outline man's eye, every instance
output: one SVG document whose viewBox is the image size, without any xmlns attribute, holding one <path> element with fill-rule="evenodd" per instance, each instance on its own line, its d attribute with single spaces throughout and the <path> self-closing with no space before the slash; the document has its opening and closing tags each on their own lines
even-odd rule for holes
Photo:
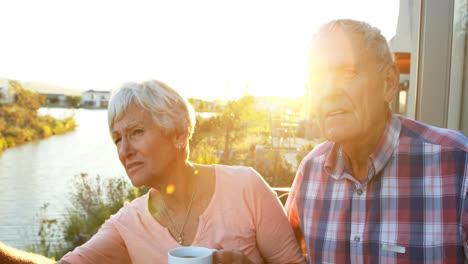
<svg viewBox="0 0 468 264">
<path fill-rule="evenodd" d="M 134 135 L 138 135 L 144 132 L 143 131 L 142 129 L 135 129 L 132 133 L 132 137 Z"/>
<path fill-rule="evenodd" d="M 117 145 L 119 142 L 120 144 L 121 138 L 116 138 L 115 140 L 114 138 L 114 143 Z"/>
<path fill-rule="evenodd" d="M 318 83 L 324 79 L 324 77 L 322 76 L 327 75 L 322 72 L 318 72 L 318 71 L 316 72 L 310 72 L 309 75 L 309 81 L 311 85 L 317 84 Z"/>
<path fill-rule="evenodd" d="M 352 69 L 345 69 L 343 72 L 343 77 L 348 79 L 351 78 L 355 77 L 356 75 L 356 71 Z"/>
</svg>

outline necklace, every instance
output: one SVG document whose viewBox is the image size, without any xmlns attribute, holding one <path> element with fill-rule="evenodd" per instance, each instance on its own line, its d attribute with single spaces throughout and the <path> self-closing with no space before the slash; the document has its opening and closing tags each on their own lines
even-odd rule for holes
<svg viewBox="0 0 468 264">
<path fill-rule="evenodd" d="M 197 185 L 194 186 L 191 197 L 185 217 L 181 230 L 179 232 L 176 226 L 170 216 L 169 213 L 168 209 L 164 201 L 161 196 L 161 199 L 162 203 L 164 212 L 169 220 L 174 230 L 178 233 L 177 236 L 177 241 L 181 246 L 183 242 L 182 236 L 181 235 L 183 231 L 187 221 L 192 205 L 193 200 L 196 192 L 197 186 L 198 188 L 198 182 Z M 194 173 L 196 175 L 198 174 L 198 170 L 195 170 Z"/>
</svg>

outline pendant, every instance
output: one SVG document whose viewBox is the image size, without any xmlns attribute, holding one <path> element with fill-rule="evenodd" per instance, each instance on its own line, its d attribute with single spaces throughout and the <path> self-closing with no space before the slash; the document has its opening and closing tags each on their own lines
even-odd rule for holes
<svg viewBox="0 0 468 264">
<path fill-rule="evenodd" d="M 182 237 L 179 235 L 178 240 L 178 242 L 181 246 L 183 242 L 183 241 Z"/>
</svg>

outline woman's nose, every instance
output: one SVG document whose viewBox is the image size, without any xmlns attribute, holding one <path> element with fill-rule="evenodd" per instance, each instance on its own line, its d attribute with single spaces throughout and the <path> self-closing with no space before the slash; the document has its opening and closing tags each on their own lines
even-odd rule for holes
<svg viewBox="0 0 468 264">
<path fill-rule="evenodd" d="M 121 160 L 124 158 L 125 158 L 132 153 L 132 148 L 131 143 L 128 139 L 124 138 L 122 138 L 119 145 L 118 152 L 119 156 Z"/>
</svg>

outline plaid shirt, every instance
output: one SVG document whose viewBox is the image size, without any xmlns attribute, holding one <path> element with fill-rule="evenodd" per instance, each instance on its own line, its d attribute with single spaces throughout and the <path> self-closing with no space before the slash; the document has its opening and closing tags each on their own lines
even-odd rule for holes
<svg viewBox="0 0 468 264">
<path fill-rule="evenodd" d="M 361 183 L 354 179 L 348 165 L 348 161 L 339 144 L 332 142 L 325 142 L 318 146 L 302 160 L 286 206 L 293 228 L 300 228 L 303 233 L 311 263 L 466 263 L 464 248 L 468 248 L 466 234 L 468 227 L 468 203 L 465 204 L 468 181 L 465 180 L 468 172 L 468 138 L 459 132 L 430 126 L 392 114 L 384 133 L 374 152 L 370 156 L 367 163 L 368 171 L 367 179 Z"/>
</svg>

